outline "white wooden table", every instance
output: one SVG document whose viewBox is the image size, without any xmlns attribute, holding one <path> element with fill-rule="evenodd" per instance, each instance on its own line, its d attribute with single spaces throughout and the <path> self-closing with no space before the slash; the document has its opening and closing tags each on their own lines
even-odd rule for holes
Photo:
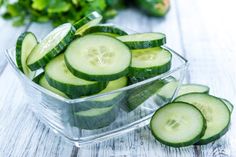
<svg viewBox="0 0 236 157">
<path fill-rule="evenodd" d="M 148 17 L 132 8 L 121 12 L 112 22 L 142 32 L 155 31 L 166 33 L 168 41 L 167 45 L 183 55 L 190 61 L 190 67 L 186 78 L 186 82 L 202 83 L 210 86 L 212 94 L 226 98 L 236 105 L 236 64 L 236 12 L 234 0 L 172 0 L 172 7 L 168 15 L 164 18 L 160 19 Z M 195 157 L 202 156 L 207 157 L 236 156 L 236 125 L 235 114 L 233 112 L 231 128 L 227 134 L 219 140 L 204 146 L 195 146 L 177 149 L 165 146 L 155 141 L 147 127 L 142 128 L 110 140 L 80 148 L 76 148 L 72 144 L 68 143 L 61 137 L 48 128 L 34 117 L 27 107 L 21 87 L 15 76 L 9 72 L 9 67 L 6 67 L 4 71 L 0 69 L 0 157 L 68 157 L 72 156 L 91 157 L 124 157 L 128 156 L 135 157 Z M 15 45 L 15 41 L 20 33 L 27 30 L 32 31 L 40 38 L 46 35 L 52 28 L 49 24 L 29 24 L 23 27 L 17 28 L 11 27 L 11 23 L 0 19 L 0 52 Z M 0 53 L 1 60 L 0 66 L 3 64 L 2 53 Z"/>
</svg>

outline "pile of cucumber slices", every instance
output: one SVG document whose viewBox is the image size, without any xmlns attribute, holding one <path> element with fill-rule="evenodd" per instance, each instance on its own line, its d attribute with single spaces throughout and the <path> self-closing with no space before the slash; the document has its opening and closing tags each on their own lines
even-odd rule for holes
<svg viewBox="0 0 236 157">
<path fill-rule="evenodd" d="M 172 55 L 170 51 L 162 47 L 166 42 L 166 36 L 162 33 L 145 33 L 129 34 L 123 30 L 113 25 L 101 25 L 102 16 L 96 12 L 92 12 L 85 17 L 74 24 L 66 23 L 59 26 L 53 30 L 44 38 L 39 43 L 33 32 L 26 32 L 20 35 L 16 44 L 16 62 L 20 70 L 28 77 L 41 86 L 50 91 L 67 99 L 74 99 L 99 94 L 106 93 L 126 86 L 164 73 L 170 70 L 171 66 Z M 224 99 L 217 98 L 208 94 L 209 88 L 205 86 L 194 84 L 188 84 L 181 87 L 177 98 L 171 103 L 165 105 L 157 110 L 153 116 L 150 123 L 152 133 L 157 140 L 167 145 L 176 147 L 187 146 L 193 144 L 205 144 L 217 139 L 223 135 L 228 129 L 230 122 L 230 117 L 233 107 L 231 103 Z M 121 92 L 112 94 L 102 97 L 97 97 L 93 101 L 81 103 L 74 110 L 73 116 L 76 116 L 76 126 L 83 129 L 97 129 L 110 125 L 116 118 L 119 104 L 126 100 L 127 108 L 131 111 L 137 108 L 153 95 L 156 94 L 166 99 L 171 99 L 179 83 L 175 79 L 170 77 L 164 80 L 158 80 L 134 90 L 131 92 Z"/>
<path fill-rule="evenodd" d="M 127 79 L 122 79 L 126 82 L 121 82 L 123 86 L 117 86 L 118 89 L 126 86 L 128 77 L 132 77 L 146 79 L 163 73 L 169 70 L 171 66 L 171 60 L 172 56 L 170 52 L 162 47 L 160 47 L 166 43 L 166 36 L 161 33 L 148 33 L 132 34 L 128 35 L 125 31 L 115 26 L 110 25 L 99 25 L 99 24 L 103 17 L 96 12 L 92 12 L 85 17 L 74 24 L 66 23 L 59 26 L 52 31 L 40 42 L 38 42 L 34 34 L 30 32 L 23 33 L 18 39 L 16 49 L 16 57 L 18 68 L 30 78 L 32 78 L 42 86 L 55 93 L 64 97 L 73 99 L 100 93 L 104 90 L 110 91 L 106 89 L 111 81 L 118 80 L 123 77 L 126 77 Z M 43 73 L 34 78 L 35 71 L 40 69 L 43 69 Z"/>
<path fill-rule="evenodd" d="M 231 114 L 233 110 L 233 106 L 228 100 L 216 97 L 209 94 L 209 87 L 203 85 L 197 84 L 186 84 L 181 86 L 178 93 L 178 97 L 172 102 L 165 105 L 159 108 L 154 114 L 150 122 L 150 126 L 152 133 L 157 140 L 162 143 L 169 146 L 176 147 L 180 147 L 187 146 L 195 144 L 198 145 L 207 144 L 218 139 L 226 133 L 230 125 Z M 158 94 L 166 94 L 165 90 L 169 89 L 169 91 L 177 85 L 173 81 L 161 89 L 162 91 Z"/>
<path fill-rule="evenodd" d="M 102 21 L 102 16 L 96 12 L 92 12 L 85 17 L 73 24 L 69 23 L 62 24 L 53 30 L 44 38 L 39 43 L 33 32 L 25 32 L 18 38 L 16 46 L 16 61 L 19 68 L 22 72 L 36 83 L 50 91 L 67 99 L 74 99 L 99 94 L 107 93 L 154 76 L 167 72 L 171 67 L 172 54 L 167 49 L 160 47 L 166 43 L 166 36 L 162 33 L 144 33 L 130 34 L 116 26 L 112 25 L 106 25 L 98 24 Z M 120 92 L 94 99 L 90 101 L 82 102 L 74 108 L 73 116 L 77 117 L 75 124 L 78 127 L 84 129 L 96 129 L 104 127 L 108 125 L 114 121 L 118 112 L 117 108 L 127 97 L 131 97 L 128 106 L 130 111 L 139 106 L 154 93 L 150 92 L 146 93 L 144 97 L 138 100 L 132 99 L 140 93 L 133 93 Z M 107 120 L 101 120 L 95 124 L 93 119 L 100 119 L 102 118 Z M 106 115 L 110 115 L 109 119 Z"/>
</svg>

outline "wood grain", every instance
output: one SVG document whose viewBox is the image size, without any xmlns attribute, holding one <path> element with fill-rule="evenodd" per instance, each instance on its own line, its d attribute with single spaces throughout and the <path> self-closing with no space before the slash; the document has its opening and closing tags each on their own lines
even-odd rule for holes
<svg viewBox="0 0 236 157">
<path fill-rule="evenodd" d="M 235 50 L 235 46 L 230 46 L 231 43 L 236 41 L 232 36 L 236 32 L 231 27 L 235 28 L 235 24 L 229 16 L 235 15 L 236 11 L 229 5 L 225 11 L 220 11 L 222 8 L 220 1 L 211 1 L 213 0 L 206 1 L 202 0 L 194 1 L 195 0 L 188 1 L 178 0 L 178 5 L 177 5 L 179 13 L 181 27 L 181 31 L 183 38 L 183 44 L 186 52 L 186 56 L 190 63 L 189 71 L 191 72 L 190 79 L 191 82 L 200 83 L 208 85 L 211 89 L 210 93 L 214 95 L 226 98 L 233 102 L 235 105 L 235 99 L 236 93 L 235 89 L 236 85 L 235 81 L 236 77 L 236 70 L 234 65 L 236 58 L 236 56 L 231 49 Z M 206 146 L 199 147 L 202 156 L 231 156 L 236 155 L 235 152 L 231 154 L 232 147 L 229 142 L 229 135 L 232 134 L 230 130 L 226 136 Z M 235 2 L 231 0 L 224 1 L 224 3 L 233 5 Z M 218 20 L 222 18 L 222 22 Z"/>
</svg>

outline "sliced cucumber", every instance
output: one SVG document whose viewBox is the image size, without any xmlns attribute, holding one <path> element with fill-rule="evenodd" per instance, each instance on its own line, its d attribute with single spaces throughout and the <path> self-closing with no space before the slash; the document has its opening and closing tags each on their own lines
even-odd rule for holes
<svg viewBox="0 0 236 157">
<path fill-rule="evenodd" d="M 97 12 L 95 11 L 87 15 L 75 23 L 74 26 L 76 29 L 76 34 L 80 34 L 79 35 L 83 34 L 84 31 L 90 27 L 94 26 L 100 23 L 102 19 L 102 16 Z"/>
<path fill-rule="evenodd" d="M 132 76 L 138 77 L 143 77 L 147 78 L 155 76 L 163 73 L 168 71 L 170 69 L 171 65 L 172 54 L 169 51 L 159 47 L 155 47 L 157 48 L 143 49 L 130 51 L 132 52 L 132 59 L 131 66 L 129 71 L 129 75 Z"/>
<path fill-rule="evenodd" d="M 234 108 L 233 104 L 229 101 L 225 99 L 222 99 L 221 97 L 221 99 L 226 105 L 230 111 L 232 115 L 232 113 Z"/>
<path fill-rule="evenodd" d="M 181 86 L 177 95 L 178 96 L 179 96 L 189 93 L 208 93 L 209 91 L 209 87 L 197 84 L 186 84 Z M 176 80 L 172 80 L 174 81 L 171 81 L 161 88 L 158 92 L 159 95 L 166 98 L 167 99 L 171 99 L 173 96 L 178 86 L 179 82 Z"/>
<path fill-rule="evenodd" d="M 49 84 L 46 79 L 44 74 L 39 81 L 39 85 L 40 85 L 48 90 L 52 91 L 52 92 L 61 96 L 65 98 L 68 98 L 68 96 L 62 92 L 58 90 L 50 85 Z"/>
<path fill-rule="evenodd" d="M 48 83 L 45 77 L 45 73 L 43 72 L 41 73 L 34 78 L 33 81 L 34 82 L 38 84 L 48 90 L 63 97 L 68 98 L 68 96 L 64 94 L 64 93 L 60 91 L 48 84 Z"/>
<path fill-rule="evenodd" d="M 91 99 L 88 101 L 82 102 L 77 105 L 76 108 L 79 111 L 88 110 L 92 108 L 101 108 L 113 106 L 115 104 L 120 104 L 125 97 L 126 92 L 116 92 L 118 93 L 110 94 L 109 94 L 95 98 Z M 101 94 L 113 91 L 113 90 L 117 90 L 117 89 L 125 87 L 127 84 L 127 78 L 125 77 L 123 77 L 116 80 L 112 81 L 109 82 L 106 88 L 98 93 L 96 94 Z"/>
<path fill-rule="evenodd" d="M 180 102 L 178 103 L 172 103 L 165 105 L 157 110 L 153 116 L 150 122 L 150 126 L 152 133 L 157 140 L 162 143 L 169 146 L 175 147 L 179 147 L 188 146 L 194 144 L 199 141 L 202 136 L 203 136 L 206 129 L 206 122 L 202 114 L 197 108 L 190 104 Z"/>
<path fill-rule="evenodd" d="M 174 95 L 178 86 L 179 82 L 177 81 L 172 81 L 166 84 L 161 88 L 157 91 L 157 94 L 161 96 L 166 99 L 172 99 L 172 98 Z"/>
<path fill-rule="evenodd" d="M 129 85 L 131 85 L 142 81 L 146 79 L 145 77 L 139 78 L 133 76 L 129 76 L 128 81 L 129 79 Z"/>
<path fill-rule="evenodd" d="M 119 35 L 111 33 L 99 32 L 95 33 L 93 33 L 91 34 L 102 35 L 109 36 L 115 38 L 119 36 Z"/>
<path fill-rule="evenodd" d="M 173 76 L 169 76 L 164 79 L 166 82 L 167 83 L 175 81 L 177 81 L 177 79 Z"/>
<path fill-rule="evenodd" d="M 118 35 L 118 36 L 127 35 L 127 33 L 119 28 L 114 26 L 99 25 L 91 27 L 84 31 L 83 35 L 95 33 L 105 33 L 114 34 L 115 36 Z"/>
<path fill-rule="evenodd" d="M 37 84 L 39 84 L 39 81 L 44 74 L 44 72 L 43 72 L 39 74 L 35 77 L 34 77 L 32 81 L 36 83 Z"/>
<path fill-rule="evenodd" d="M 118 106 L 116 105 L 114 105 L 109 107 L 103 108 L 95 108 L 88 110 L 75 112 L 75 126 L 76 126 L 82 129 L 92 130 L 102 128 L 107 126 L 111 124 L 116 118 L 118 114 Z"/>
<path fill-rule="evenodd" d="M 114 38 L 108 36 L 100 35 L 87 35 L 77 39 L 69 45 L 65 53 L 65 58 L 66 64 L 68 68 L 74 75 L 83 79 L 94 81 L 107 81 L 114 80 L 126 75 L 128 73 L 128 69 L 131 61 L 131 54 L 127 46 L 122 43 L 118 40 Z"/>
<path fill-rule="evenodd" d="M 189 93 L 191 94 L 186 94 L 176 98 L 175 102 L 184 102 L 192 104 L 200 110 L 204 116 L 207 122 L 207 128 L 205 133 L 203 137 L 196 143 L 199 144 L 206 144 L 218 139 L 226 133 L 228 129 L 230 122 L 230 112 L 228 108 L 224 102 L 220 99 L 210 95 L 201 93 Z"/>
<path fill-rule="evenodd" d="M 34 77 L 35 72 L 32 72 L 27 66 L 26 62 L 27 58 L 30 54 L 32 50 L 38 43 L 37 39 L 33 33 L 29 32 L 24 32 L 26 33 L 23 33 L 18 37 L 16 45 L 16 62 L 18 67 L 25 75 L 31 79 Z"/>
<path fill-rule="evenodd" d="M 129 84 L 133 84 L 147 79 L 146 77 L 139 77 L 129 76 Z M 164 79 L 165 80 L 165 84 L 166 83 L 174 81 L 178 81 L 172 76 L 170 76 Z"/>
<path fill-rule="evenodd" d="M 123 42 L 131 49 L 142 49 L 147 48 L 158 47 L 164 45 L 166 42 L 166 38 L 165 34 L 161 33 L 141 33 L 139 34 L 134 34 L 128 35 L 117 37 L 117 38 Z"/>
<path fill-rule="evenodd" d="M 105 89 L 98 93 L 99 94 L 101 94 L 109 92 L 122 88 L 126 86 L 128 81 L 127 82 L 127 77 L 122 77 L 116 80 L 110 81 Z M 101 97 L 93 99 L 94 100 L 97 102 L 105 102 L 110 101 L 118 97 L 122 92 L 117 92 L 119 93 L 110 94 L 106 96 Z"/>
<path fill-rule="evenodd" d="M 42 41 L 42 42 L 37 45 L 32 51 L 27 60 L 27 64 L 30 69 L 32 70 L 36 70 L 40 68 L 45 66 L 49 61 L 63 51 L 69 43 L 73 40 L 75 31 L 75 29 L 70 23 L 66 23 L 66 24 L 61 25 L 56 28 L 45 37 Z"/>
<path fill-rule="evenodd" d="M 159 80 L 155 81 L 150 84 L 135 88 L 135 89 L 129 91 L 127 103 L 127 106 L 130 112 L 131 111 L 133 110 L 142 104 L 152 96 L 156 94 L 156 92 L 166 83 L 162 80 Z"/>
<path fill-rule="evenodd" d="M 84 96 L 93 94 L 97 93 L 102 90 L 106 87 L 106 82 L 99 82 L 89 81 L 78 78 L 71 74 L 69 70 L 67 68 L 64 61 L 64 54 L 61 54 L 49 62 L 45 68 L 45 76 L 49 84 L 53 87 L 65 93 L 71 98 L 77 98 L 81 96 Z"/>
<path fill-rule="evenodd" d="M 177 96 L 179 96 L 190 93 L 204 93 L 208 94 L 210 89 L 209 87 L 203 85 L 197 84 L 184 84 L 183 86 L 182 84 L 180 88 Z"/>
</svg>

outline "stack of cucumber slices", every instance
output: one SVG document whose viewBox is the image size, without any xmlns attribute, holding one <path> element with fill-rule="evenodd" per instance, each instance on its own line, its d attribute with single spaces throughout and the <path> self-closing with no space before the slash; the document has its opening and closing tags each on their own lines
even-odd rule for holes
<svg viewBox="0 0 236 157">
<path fill-rule="evenodd" d="M 167 49 L 160 47 L 166 43 L 166 36 L 162 33 L 145 33 L 129 34 L 125 31 L 113 25 L 106 25 L 98 24 L 102 21 L 102 16 L 96 12 L 92 12 L 74 24 L 66 23 L 59 26 L 53 30 L 44 38 L 39 42 L 32 32 L 23 33 L 18 39 L 16 49 L 16 58 L 18 67 L 22 72 L 36 83 L 54 93 L 67 99 L 71 99 L 82 98 L 88 96 L 110 92 L 126 86 L 135 82 L 131 80 L 137 80 L 141 81 L 148 78 L 167 72 L 171 67 L 172 54 Z M 121 102 L 129 97 L 132 110 L 144 102 L 153 92 L 148 92 L 138 103 L 133 101 L 136 96 L 131 93 L 119 92 L 94 99 L 90 101 L 82 102 L 74 108 L 74 116 L 78 117 L 76 126 L 85 129 L 95 129 L 103 127 L 114 121 L 115 117 L 107 119 L 107 115 L 111 115 L 116 116 L 117 108 Z M 106 122 L 95 125 L 93 120 L 89 121 L 91 119 L 100 119 L 106 116 Z M 159 87 L 158 83 L 154 87 Z"/>
<path fill-rule="evenodd" d="M 185 84 L 180 87 L 178 94 L 178 97 L 171 103 L 166 104 L 157 110 L 154 114 L 151 120 L 150 125 L 152 133 L 157 140 L 162 143 L 169 146 L 176 147 L 180 147 L 187 146 L 195 144 L 198 145 L 207 144 L 218 139 L 226 133 L 230 125 L 230 120 L 231 114 L 233 110 L 233 105 L 227 100 L 213 96 L 209 94 L 209 87 L 203 85 L 197 84 Z M 168 89 L 170 93 L 177 85 L 174 81 L 167 84 L 161 89 L 158 93 L 166 96 Z"/>
</svg>

